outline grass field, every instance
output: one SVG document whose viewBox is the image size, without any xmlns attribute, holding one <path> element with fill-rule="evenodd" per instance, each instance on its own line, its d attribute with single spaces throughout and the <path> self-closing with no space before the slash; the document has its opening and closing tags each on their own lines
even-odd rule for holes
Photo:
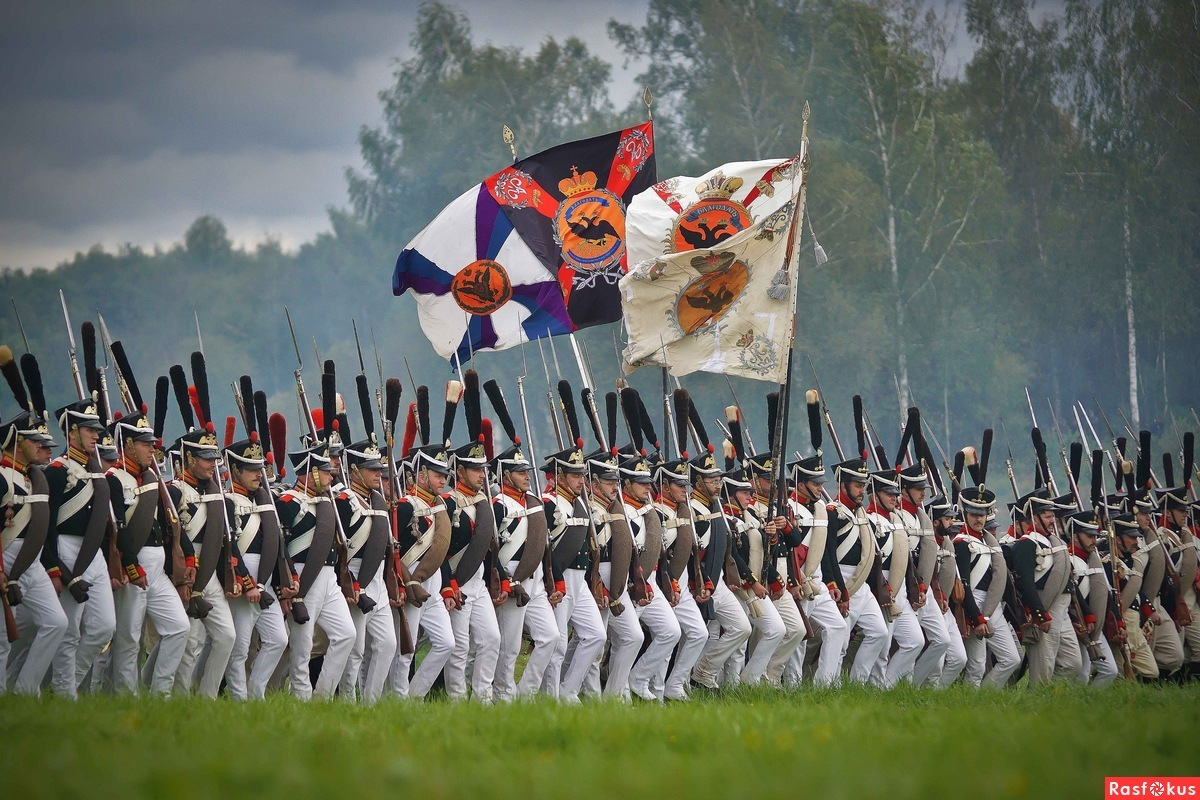
<svg viewBox="0 0 1200 800">
<path fill-rule="evenodd" d="M 98 697 L 74 703 L 53 698 L 0 697 L 0 796 L 8 798 L 143 797 L 198 798 L 437 798 L 450 797 L 661 798 L 880 798 L 1103 797 L 1103 776 L 1200 774 L 1200 686 L 1162 688 L 1124 685 L 1098 690 L 1062 685 L 981 693 L 959 686 L 946 691 L 806 690 L 791 694 L 746 689 L 729 696 L 670 706 L 592 704 L 574 708 L 543 701 L 506 707 L 388 701 L 370 709 L 336 702 L 302 704 L 280 695 L 252 704 L 184 698 L 168 700 Z"/>
</svg>

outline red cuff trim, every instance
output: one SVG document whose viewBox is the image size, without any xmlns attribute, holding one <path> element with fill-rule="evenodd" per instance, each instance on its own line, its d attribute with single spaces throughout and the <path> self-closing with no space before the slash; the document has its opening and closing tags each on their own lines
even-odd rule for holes
<svg viewBox="0 0 1200 800">
<path fill-rule="evenodd" d="M 61 569 L 57 566 L 47 570 L 48 576 L 53 577 L 61 577 Z"/>
<path fill-rule="evenodd" d="M 981 614 L 976 617 L 976 625 L 983 625 L 987 624 L 987 618 Z"/>
<path fill-rule="evenodd" d="M 444 587 L 441 591 L 441 596 L 444 598 L 452 597 L 454 594 L 454 589 L 448 587 Z"/>
<path fill-rule="evenodd" d="M 566 590 L 565 581 L 556 581 L 554 584 L 555 591 L 565 596 Z"/>
<path fill-rule="evenodd" d="M 784 585 L 777 580 L 770 583 L 770 588 L 772 592 L 778 592 L 784 589 Z"/>
<path fill-rule="evenodd" d="M 1089 624 L 1093 624 L 1096 622 L 1096 618 L 1093 614 L 1085 615 L 1085 623 Z"/>
<path fill-rule="evenodd" d="M 509 579 L 505 579 L 501 581 L 500 586 L 501 591 L 506 594 L 511 592 L 511 583 Z"/>
<path fill-rule="evenodd" d="M 352 581 L 352 587 L 354 592 L 361 592 L 361 588 L 358 581 Z"/>
<path fill-rule="evenodd" d="M 185 568 L 195 568 L 197 565 L 197 561 L 195 556 L 186 556 L 185 559 Z"/>
<path fill-rule="evenodd" d="M 459 585 L 456 579 L 451 579 L 449 588 L 456 593 L 459 591 Z"/>
</svg>

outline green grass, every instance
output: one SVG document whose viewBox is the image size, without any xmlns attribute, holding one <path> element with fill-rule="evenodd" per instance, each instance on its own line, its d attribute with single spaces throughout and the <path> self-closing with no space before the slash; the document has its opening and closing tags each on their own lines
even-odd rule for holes
<svg viewBox="0 0 1200 800">
<path fill-rule="evenodd" d="M 169 699 L 94 697 L 74 703 L 53 698 L 0 697 L 0 774 L 5 798 L 137 797 L 204 798 L 435 798 L 450 797 L 659 798 L 873 798 L 1101 797 L 1104 775 L 1200 774 L 1200 688 L 1121 685 L 1099 690 L 1065 685 L 982 693 L 959 686 L 946 691 L 805 690 L 793 694 L 755 689 L 668 707 L 599 703 L 570 708 L 542 701 L 506 707 L 388 701 L 369 709 L 336 702 L 302 704 L 280 695 L 252 704 L 184 698 Z"/>
</svg>

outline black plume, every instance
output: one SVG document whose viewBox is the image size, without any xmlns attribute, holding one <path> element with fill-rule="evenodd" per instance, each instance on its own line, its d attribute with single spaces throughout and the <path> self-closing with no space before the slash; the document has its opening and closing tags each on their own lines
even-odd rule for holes
<svg viewBox="0 0 1200 800">
<path fill-rule="evenodd" d="M 328 442 L 333 430 L 333 424 L 336 414 L 336 378 L 335 373 L 326 371 L 321 376 L 322 429 L 316 433 L 320 440 Z"/>
<path fill-rule="evenodd" d="M 771 392 L 766 394 L 767 412 L 768 449 L 774 446 L 775 436 L 779 418 L 779 401 L 780 397 L 778 392 Z"/>
<path fill-rule="evenodd" d="M 363 420 L 365 438 L 374 441 L 375 430 L 369 389 L 367 383 L 367 377 L 363 374 L 356 375 L 356 384 L 360 408 L 360 412 Z"/>
<path fill-rule="evenodd" d="M 1035 451 L 1037 466 L 1037 478 L 1036 487 L 1038 488 L 1049 483 L 1049 467 L 1047 455 L 1047 449 L 1039 428 L 1034 426 L 1031 430 L 1031 438 Z"/>
<path fill-rule="evenodd" d="M 165 429 L 167 412 L 168 396 L 170 389 L 170 382 L 168 376 L 161 376 L 156 380 L 155 389 L 155 400 L 153 412 L 153 429 L 156 438 L 161 440 Z"/>
<path fill-rule="evenodd" d="M 560 399 L 570 435 L 571 446 L 576 446 L 581 440 L 581 432 L 578 417 L 571 386 L 566 379 L 559 379 L 558 384 L 558 390 Z"/>
<path fill-rule="evenodd" d="M 398 418 L 403 390 L 401 381 L 397 378 L 388 378 L 385 382 L 384 392 L 385 396 L 385 411 L 384 415 L 389 424 L 393 437 L 396 433 L 396 425 Z"/>
<path fill-rule="evenodd" d="M 1189 431 L 1184 433 L 1182 442 L 1183 446 L 1183 485 L 1190 486 L 1195 464 L 1194 457 L 1195 436 L 1193 432 Z M 30 389 L 33 390 L 31 385 Z"/>
<path fill-rule="evenodd" d="M 96 398 L 96 404 L 97 414 L 101 422 L 107 427 L 112 420 L 111 412 L 108 406 L 107 400 L 104 392 L 97 392 L 95 396 Z"/>
<path fill-rule="evenodd" d="M 639 453 L 643 450 L 643 439 L 638 406 L 638 396 L 636 390 L 628 386 L 620 389 L 620 398 L 622 410 L 629 430 L 635 451 Z"/>
<path fill-rule="evenodd" d="M 703 422 L 694 402 L 689 402 L 689 419 L 702 446 L 710 452 L 712 452 L 712 447 L 707 433 L 703 425 Z"/>
<path fill-rule="evenodd" d="M 463 388 L 462 383 L 456 380 L 449 380 L 446 386 L 445 401 L 441 443 L 448 448 L 458 405 L 461 399 Z"/>
<path fill-rule="evenodd" d="M 609 392 L 605 394 L 606 415 L 606 419 L 609 447 L 613 449 L 617 447 L 615 443 L 617 432 L 617 419 L 618 397 L 616 392 Z"/>
<path fill-rule="evenodd" d="M 1129 469 L 1123 469 L 1126 492 L 1131 496 L 1133 496 L 1137 489 L 1135 478 L 1131 464 L 1127 460 L 1122 464 Z"/>
<path fill-rule="evenodd" d="M 955 455 L 951 476 L 951 481 L 952 503 L 957 503 L 959 491 L 962 482 L 962 478 L 965 464 L 965 455 L 964 451 L 960 450 Z"/>
<path fill-rule="evenodd" d="M 258 430 L 253 405 L 254 391 L 251 377 L 248 375 L 242 375 L 239 379 L 239 391 L 248 434 Z"/>
<path fill-rule="evenodd" d="M 118 340 L 111 343 L 111 352 L 121 377 L 124 381 L 133 401 L 135 413 L 141 410 L 144 403 L 128 358 L 122 343 Z M 206 409 L 205 414 L 209 414 Z"/>
<path fill-rule="evenodd" d="M 1116 447 L 1122 459 L 1125 459 L 1126 455 L 1128 441 L 1126 437 L 1122 436 L 1116 438 Z"/>
<path fill-rule="evenodd" d="M 336 370 L 334 361 L 331 359 L 325 359 L 323 366 L 323 372 L 331 374 L 336 376 Z"/>
<path fill-rule="evenodd" d="M 96 331 L 92 321 L 84 321 L 81 326 L 81 333 L 84 367 L 84 374 L 88 392 L 99 391 L 98 379 Z"/>
<path fill-rule="evenodd" d="M 1091 477 L 1091 491 L 1090 498 L 1093 509 L 1097 508 L 1101 505 L 1103 497 L 1103 450 L 1095 450 L 1092 452 L 1091 465 L 1092 472 Z"/>
<path fill-rule="evenodd" d="M 814 389 L 807 392 L 807 407 L 810 435 L 810 441 L 815 453 L 821 450 L 823 438 L 823 430 L 818 398 Z"/>
<path fill-rule="evenodd" d="M 417 387 L 416 391 L 417 401 L 418 435 L 422 446 L 428 445 L 430 434 L 430 405 L 429 390 L 427 386 L 423 385 Z"/>
<path fill-rule="evenodd" d="M 479 374 L 475 369 L 466 369 L 463 374 L 464 391 L 463 404 L 469 442 L 477 442 L 482 433 L 482 413 Z"/>
<path fill-rule="evenodd" d="M 858 395 L 854 395 L 852 399 L 853 409 L 853 417 L 855 429 L 857 446 L 856 457 L 865 455 L 867 451 L 866 444 L 862 398 Z"/>
<path fill-rule="evenodd" d="M 1149 488 L 1151 469 L 1150 465 L 1151 457 L 1151 432 L 1143 429 L 1139 434 L 1139 449 L 1136 468 L 1136 481 L 1139 489 Z"/>
<path fill-rule="evenodd" d="M 680 458 L 686 458 L 689 450 L 688 437 L 688 420 L 690 404 L 690 400 L 687 390 L 679 388 L 673 391 L 672 398 L 674 417 L 674 422 L 678 444 Z"/>
<path fill-rule="evenodd" d="M 267 411 L 267 399 L 264 391 L 259 390 L 254 392 L 252 399 L 253 405 L 253 415 L 256 422 L 256 426 L 264 452 L 268 453 L 272 452 L 269 419 Z"/>
<path fill-rule="evenodd" d="M 889 469 L 888 468 L 887 452 L 882 444 L 875 444 L 875 452 L 876 458 L 883 470 Z"/>
<path fill-rule="evenodd" d="M 192 374 L 201 416 L 204 417 L 200 421 L 203 426 L 212 421 L 209 388 L 205 357 L 201 352 L 196 351 L 191 354 L 191 362 Z"/>
<path fill-rule="evenodd" d="M 994 432 L 992 428 L 986 428 L 983 434 L 983 441 L 981 450 L 979 456 L 979 484 L 982 485 L 986 481 L 991 449 L 993 444 Z"/>
<path fill-rule="evenodd" d="M 486 393 L 500 423 L 510 441 L 514 444 L 520 443 L 513 420 L 510 414 L 501 389 L 496 381 L 492 379 L 484 383 L 483 388 Z"/>
<path fill-rule="evenodd" d="M 729 432 L 729 438 L 733 448 L 736 464 L 739 466 L 746 464 L 746 457 L 740 412 L 731 417 L 727 410 L 726 421 Z"/>
<path fill-rule="evenodd" d="M 593 394 L 590 388 L 585 387 L 580 391 L 581 404 L 593 431 L 597 443 L 603 442 L 602 427 L 598 415 L 598 409 L 593 409 Z M 596 411 L 595 415 L 592 410 Z"/>
<path fill-rule="evenodd" d="M 46 402 L 40 368 L 35 356 L 30 353 L 26 353 L 21 356 L 20 361 L 21 368 L 28 391 L 31 404 L 35 413 L 44 419 L 47 413 Z"/>
<path fill-rule="evenodd" d="M 907 416 L 896 458 L 894 463 L 897 469 L 903 464 L 906 450 L 920 424 L 920 419 L 919 410 L 915 407 L 910 407 L 907 412 Z"/>
<path fill-rule="evenodd" d="M 0 370 L 9 386 L 15 401 L 22 411 L 29 411 L 29 399 L 22 381 L 17 363 L 11 350 L 6 344 L 0 347 Z"/>
<path fill-rule="evenodd" d="M 1083 450 L 1083 445 L 1079 442 L 1072 442 L 1070 446 L 1069 462 L 1070 472 L 1077 487 L 1080 482 Z"/>
<path fill-rule="evenodd" d="M 187 378 L 184 369 L 180 364 L 170 366 L 169 373 L 171 383 L 184 426 L 185 433 L 194 429 L 196 425 L 189 397 Z"/>
<path fill-rule="evenodd" d="M 341 440 L 345 443 L 351 442 L 354 438 L 351 432 L 351 428 L 346 413 L 340 413 L 335 416 L 338 425 L 337 429 Z"/>
<path fill-rule="evenodd" d="M 923 426 L 918 428 L 916 435 L 918 448 L 920 457 L 924 460 L 928 474 L 933 478 L 939 492 L 944 496 L 945 490 L 940 471 L 934 458 L 924 434 Z"/>
<path fill-rule="evenodd" d="M 646 442 L 650 444 L 656 452 L 661 451 L 661 443 L 654 427 L 646 406 L 639 393 L 637 397 L 641 428 L 644 433 Z"/>
<path fill-rule="evenodd" d="M 1175 487 L 1174 462 L 1173 456 L 1165 451 L 1162 456 L 1164 475 L 1164 487 Z"/>
</svg>

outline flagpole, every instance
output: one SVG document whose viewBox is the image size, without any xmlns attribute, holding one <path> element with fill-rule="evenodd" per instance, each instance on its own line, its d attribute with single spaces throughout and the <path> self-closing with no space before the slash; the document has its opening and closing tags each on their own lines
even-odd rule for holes
<svg viewBox="0 0 1200 800">
<path fill-rule="evenodd" d="M 773 482 L 768 501 L 767 515 L 769 520 L 778 515 L 777 507 L 781 505 L 787 493 L 786 470 L 782 456 L 786 446 L 787 429 L 789 422 L 790 396 L 793 368 L 798 280 L 788 273 L 790 268 L 799 268 L 791 262 L 797 249 L 797 230 L 800 219 L 804 213 L 804 201 L 807 176 L 808 148 L 807 130 L 810 113 L 809 104 L 806 100 L 802 113 L 802 127 L 800 149 L 797 159 L 801 175 L 801 180 L 793 199 L 793 214 L 790 226 L 787 251 L 782 271 L 789 282 L 790 294 L 790 324 L 784 381 L 780 387 L 781 412 L 778 420 L 771 452 L 774 468 L 778 470 L 777 477 Z"/>
</svg>

